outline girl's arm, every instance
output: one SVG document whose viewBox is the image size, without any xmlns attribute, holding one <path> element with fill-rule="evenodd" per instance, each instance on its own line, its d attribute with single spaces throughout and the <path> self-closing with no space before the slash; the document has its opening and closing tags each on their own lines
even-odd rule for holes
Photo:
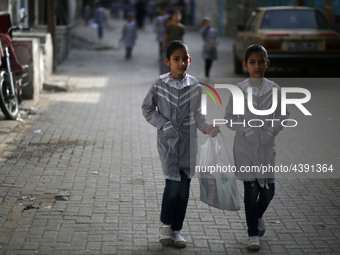
<svg viewBox="0 0 340 255">
<path fill-rule="evenodd" d="M 142 104 L 142 111 L 143 115 L 150 124 L 154 126 L 158 129 L 161 129 L 162 127 L 168 120 L 158 112 L 156 108 L 157 104 L 157 98 L 155 93 L 154 86 L 152 86 L 150 90 L 146 96 Z"/>
</svg>

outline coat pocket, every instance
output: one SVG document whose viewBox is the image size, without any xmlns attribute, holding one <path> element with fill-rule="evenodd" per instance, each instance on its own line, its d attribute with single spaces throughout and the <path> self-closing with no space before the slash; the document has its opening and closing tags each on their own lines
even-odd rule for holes
<svg viewBox="0 0 340 255">
<path fill-rule="evenodd" d="M 161 137 L 164 138 L 169 139 L 178 137 L 177 131 L 175 129 L 170 121 L 167 121 L 163 126 L 160 133 L 161 133 Z"/>
</svg>

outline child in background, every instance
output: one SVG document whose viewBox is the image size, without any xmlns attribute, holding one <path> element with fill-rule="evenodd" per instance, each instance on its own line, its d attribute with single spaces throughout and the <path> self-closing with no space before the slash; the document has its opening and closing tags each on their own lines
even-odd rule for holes
<svg viewBox="0 0 340 255">
<path fill-rule="evenodd" d="M 278 102 L 276 111 L 269 115 L 256 115 L 249 110 L 245 101 L 245 111 L 244 115 L 233 115 L 233 97 L 231 96 L 227 105 L 224 119 L 228 120 L 228 127 L 236 131 L 235 135 L 233 148 L 235 164 L 237 168 L 236 176 L 244 182 L 244 199 L 246 219 L 248 230 L 249 242 L 247 246 L 248 250 L 257 251 L 260 249 L 260 237 L 265 233 L 265 224 L 263 216 L 274 195 L 275 187 L 275 180 L 274 173 L 251 172 L 243 173 L 240 170 L 242 166 L 275 166 L 275 137 L 282 129 L 281 121 L 289 116 L 281 116 L 280 87 L 274 82 L 264 78 L 264 74 L 270 63 L 268 59 L 267 51 L 263 46 L 255 44 L 248 47 L 243 63 L 243 67 L 249 72 L 249 78 L 244 81 L 237 84 L 237 87 L 241 89 L 244 95 L 246 101 L 248 97 L 248 88 L 252 88 L 252 96 L 254 108 L 258 110 L 266 110 L 271 108 L 273 101 L 273 89 L 278 89 Z M 265 119 L 275 119 L 278 121 L 269 122 Z M 248 125 L 250 119 L 252 127 Z M 231 126 L 230 122 L 235 123 Z M 254 119 L 258 120 L 255 123 Z"/>
<path fill-rule="evenodd" d="M 183 24 L 179 22 L 183 19 L 182 18 L 181 12 L 177 11 L 174 11 L 171 15 L 169 24 L 167 25 L 166 29 L 165 34 L 163 37 L 162 42 L 163 48 L 163 52 L 165 51 L 167 44 L 174 40 L 178 40 L 183 41 L 183 37 L 185 33 L 185 28 Z"/>
<path fill-rule="evenodd" d="M 217 30 L 211 26 L 211 22 L 209 17 L 204 17 L 202 21 L 202 28 L 200 29 L 200 33 L 202 36 L 204 42 L 203 47 L 202 54 L 203 58 L 205 61 L 205 76 L 208 77 L 210 76 L 210 71 L 212 64 L 215 59 L 216 61 L 218 56 L 217 51 L 217 46 L 219 43 L 219 36 Z"/>
<path fill-rule="evenodd" d="M 173 40 L 167 47 L 165 61 L 168 66 L 170 66 L 171 72 L 161 75 L 154 83 L 145 98 L 142 105 L 142 111 L 144 116 L 149 123 L 157 128 L 157 147 L 162 166 L 165 183 L 160 220 L 160 233 L 159 240 L 162 244 L 167 245 L 173 244 L 175 247 L 182 248 L 186 246 L 186 242 L 180 232 L 182 228 L 186 212 L 189 195 L 190 183 L 195 171 L 194 167 L 196 163 L 197 145 L 197 128 L 202 132 L 215 137 L 219 131 L 219 128 L 208 124 L 204 115 L 201 114 L 201 95 L 202 91 L 196 78 L 186 73 L 191 61 L 187 45 L 178 40 Z"/>
<path fill-rule="evenodd" d="M 156 34 L 156 39 L 159 44 L 159 52 L 161 58 L 162 56 L 162 40 L 165 33 L 166 27 L 167 26 L 166 21 L 169 17 L 169 16 L 166 12 L 166 10 L 164 6 L 161 10 L 159 17 L 158 15 L 157 17 L 154 24 L 154 31 Z"/>
<path fill-rule="evenodd" d="M 102 3 L 98 3 L 96 6 L 96 8 L 94 14 L 94 20 L 97 25 L 98 34 L 98 38 L 101 39 L 103 38 L 104 34 L 104 29 L 106 22 L 107 16 L 106 18 L 105 9 L 102 5 Z"/>
<path fill-rule="evenodd" d="M 130 59 L 132 55 L 132 51 L 136 40 L 137 38 L 137 28 L 136 24 L 133 20 L 133 16 L 134 17 L 132 13 L 128 13 L 127 16 L 125 24 L 123 25 L 122 34 L 120 41 L 124 46 L 126 51 L 125 56 L 126 59 Z"/>
<path fill-rule="evenodd" d="M 84 24 L 87 26 L 88 25 L 91 18 L 91 15 L 92 9 L 90 4 L 86 4 L 84 8 L 83 15 L 84 20 Z"/>
</svg>

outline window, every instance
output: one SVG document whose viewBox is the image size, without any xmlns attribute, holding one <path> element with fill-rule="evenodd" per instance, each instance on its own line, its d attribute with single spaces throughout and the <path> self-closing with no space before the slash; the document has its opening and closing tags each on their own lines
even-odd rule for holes
<svg viewBox="0 0 340 255">
<path fill-rule="evenodd" d="M 272 10 L 266 12 L 263 19 L 262 23 L 261 28 L 266 29 L 328 29 L 329 27 L 328 23 L 324 16 L 319 11 L 313 10 Z"/>
</svg>

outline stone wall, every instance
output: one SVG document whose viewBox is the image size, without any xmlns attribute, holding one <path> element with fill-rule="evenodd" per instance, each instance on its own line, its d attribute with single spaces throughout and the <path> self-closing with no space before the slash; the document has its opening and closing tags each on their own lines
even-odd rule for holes
<svg viewBox="0 0 340 255">
<path fill-rule="evenodd" d="M 227 26 L 226 24 L 225 34 L 229 36 L 234 36 L 237 32 L 237 27 L 240 25 L 244 25 L 248 16 L 252 10 L 254 10 L 257 6 L 257 1 L 255 0 L 226 0 Z"/>
<path fill-rule="evenodd" d="M 29 65 L 29 75 L 28 77 L 29 81 L 28 85 L 23 88 L 23 99 L 34 99 L 38 98 L 39 94 L 42 89 L 43 76 L 43 72 L 40 71 L 43 70 L 43 59 L 41 53 L 39 49 L 40 43 L 38 38 L 13 38 L 13 46 L 19 62 L 23 65 Z"/>
</svg>

